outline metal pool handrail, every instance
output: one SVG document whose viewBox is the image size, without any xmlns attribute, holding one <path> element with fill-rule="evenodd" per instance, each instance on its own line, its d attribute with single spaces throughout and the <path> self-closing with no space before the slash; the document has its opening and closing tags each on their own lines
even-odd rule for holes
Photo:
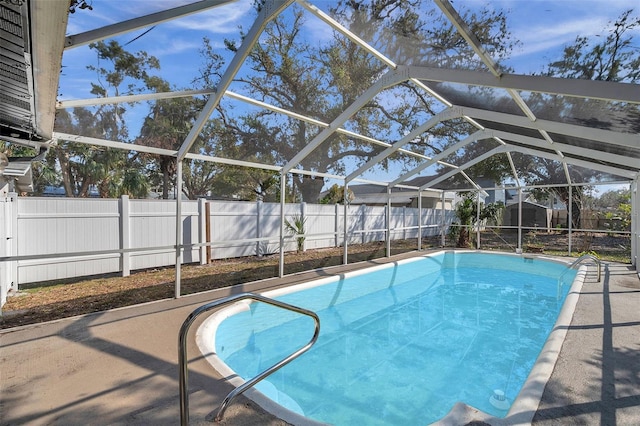
<svg viewBox="0 0 640 426">
<path fill-rule="evenodd" d="M 581 262 L 586 259 L 590 259 L 594 261 L 597 265 L 597 281 L 600 282 L 601 278 L 601 263 L 600 259 L 595 256 L 591 254 L 584 254 L 577 259 L 559 276 L 558 281 L 563 277 L 566 272 Z"/>
<path fill-rule="evenodd" d="M 191 325 L 199 315 L 216 308 L 233 303 L 240 300 L 250 299 L 278 307 L 312 317 L 315 323 L 314 335 L 308 343 L 281 361 L 231 391 L 223 401 L 214 421 L 221 421 L 227 407 L 232 400 L 263 379 L 298 357 L 309 349 L 318 339 L 320 328 L 320 322 L 317 314 L 309 310 L 252 293 L 242 293 L 200 306 L 191 313 L 182 324 L 179 334 L 179 345 L 178 350 L 180 371 L 179 373 L 181 426 L 187 426 L 189 422 L 188 383 L 188 367 L 186 357 L 186 336 Z"/>
</svg>

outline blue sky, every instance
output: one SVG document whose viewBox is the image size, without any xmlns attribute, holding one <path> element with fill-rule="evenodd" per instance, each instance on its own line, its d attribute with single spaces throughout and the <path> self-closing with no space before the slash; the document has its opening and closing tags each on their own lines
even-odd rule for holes
<svg viewBox="0 0 640 426">
<path fill-rule="evenodd" d="M 466 7 L 473 10 L 485 5 L 507 11 L 511 31 L 522 44 L 514 52 L 508 64 L 514 67 L 517 73 L 541 72 L 549 61 L 558 58 L 563 47 L 575 40 L 577 35 L 595 36 L 602 33 L 608 22 L 612 22 L 626 9 L 635 8 L 640 14 L 640 5 L 637 0 L 565 0 L 561 1 L 525 0 L 495 0 L 489 1 L 466 0 L 452 2 L 455 8 Z M 132 51 L 143 50 L 159 58 L 165 75 L 177 84 L 186 86 L 196 74 L 195 70 L 185 69 L 185 64 L 200 65 L 197 55 L 204 36 L 209 37 L 214 47 L 222 48 L 224 38 L 238 39 L 238 25 L 248 29 L 255 16 L 250 0 L 238 0 L 234 3 L 159 25 L 146 35 L 127 46 Z M 133 17 L 192 2 L 189 0 L 134 0 L 128 1 L 92 0 L 93 11 L 81 10 L 70 16 L 67 34 L 73 34 Z M 95 56 L 84 47 L 67 51 L 64 56 L 65 74 L 61 80 L 62 100 L 80 96 L 94 76 L 84 72 L 86 65 L 95 63 Z M 306 23 L 307 36 L 318 41 L 331 35 L 325 24 L 310 16 Z M 141 34 L 145 30 L 139 30 L 116 38 L 123 44 Z M 332 3 L 327 1 L 317 1 L 318 8 L 325 9 Z"/>
<path fill-rule="evenodd" d="M 459 9 L 463 7 L 475 10 L 483 6 L 505 10 L 508 16 L 509 28 L 521 44 L 513 53 L 511 59 L 505 64 L 514 68 L 516 73 L 528 74 L 542 72 L 546 64 L 560 57 L 563 47 L 573 42 L 578 35 L 593 37 L 602 35 L 608 23 L 615 21 L 624 11 L 635 7 L 637 16 L 640 12 L 639 0 L 494 0 L 490 1 L 470 0 L 452 0 L 453 6 Z M 130 43 L 126 48 L 133 52 L 143 50 L 159 59 L 162 67 L 160 75 L 179 88 L 188 88 L 203 63 L 198 54 L 204 37 L 208 37 L 214 47 L 223 52 L 224 38 L 239 39 L 238 26 L 248 30 L 256 14 L 251 5 L 252 0 L 238 0 L 231 4 L 169 22 L 160 24 L 139 39 L 132 41 L 147 29 L 139 30 L 116 38 L 121 44 Z M 132 0 L 128 1 L 92 0 L 93 11 L 79 10 L 70 17 L 67 34 L 74 34 L 127 19 L 192 2 L 191 0 Z M 90 83 L 96 80 L 96 75 L 85 70 L 87 65 L 97 65 L 95 54 L 85 46 L 65 52 L 59 92 L 61 100 L 90 97 Z M 330 36 L 331 32 L 325 24 L 310 15 L 305 25 L 306 38 L 320 42 Z M 370 179 L 389 180 L 398 176 L 395 168 L 389 174 L 379 170 L 366 176 Z M 327 1 L 311 1 L 324 11 L 333 3 Z M 640 33 L 635 33 L 637 45 L 640 50 Z"/>
</svg>

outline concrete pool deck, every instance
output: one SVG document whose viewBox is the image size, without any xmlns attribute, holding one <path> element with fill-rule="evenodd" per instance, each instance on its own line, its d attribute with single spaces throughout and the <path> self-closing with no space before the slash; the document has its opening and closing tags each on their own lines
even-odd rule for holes
<svg viewBox="0 0 640 426">
<path fill-rule="evenodd" d="M 184 319 L 198 306 L 227 295 L 250 291 L 262 291 L 417 255 L 413 253 L 375 261 L 332 268 L 227 288 L 171 300 L 166 300 L 51 322 L 0 330 L 0 425 L 174 425 L 180 423 L 177 348 L 178 333 Z M 560 355 L 533 419 L 535 425 L 581 424 L 588 425 L 640 425 L 640 279 L 630 265 L 603 262 L 602 281 L 596 282 L 594 266 L 590 266 Z M 189 333 L 188 346 L 191 424 L 210 424 L 205 418 L 218 407 L 231 388 L 211 367 L 201 355 L 195 343 L 196 322 Z M 227 409 L 222 425 L 283 425 L 287 423 L 265 412 L 243 396 Z"/>
</svg>

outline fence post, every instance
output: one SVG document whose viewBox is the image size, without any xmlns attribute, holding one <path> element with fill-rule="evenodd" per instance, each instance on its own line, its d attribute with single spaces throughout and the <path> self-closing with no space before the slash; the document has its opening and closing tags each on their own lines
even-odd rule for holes
<svg viewBox="0 0 640 426">
<path fill-rule="evenodd" d="M 305 222 L 306 217 L 307 219 L 307 203 L 305 202 L 301 202 L 300 204 L 301 220 L 301 224 Z M 302 242 L 302 251 L 305 252 L 306 250 L 307 239 L 305 236 Z M 308 234 L 307 229 L 306 223 L 302 228 L 304 234 Z"/>
<path fill-rule="evenodd" d="M 11 192 L 9 195 L 11 199 L 11 238 L 12 236 L 11 245 L 11 253 L 8 255 L 14 256 L 18 256 L 18 219 L 20 198 L 17 193 Z M 10 262 L 11 268 L 11 280 L 10 285 L 14 290 L 18 290 L 20 285 L 18 271 L 19 263 L 18 261 Z"/>
<path fill-rule="evenodd" d="M 362 244 L 365 244 L 365 235 L 366 217 L 366 206 L 367 205 L 363 204 L 360 209 L 361 211 L 361 229 L 363 232 L 361 233 L 362 237 Z"/>
<path fill-rule="evenodd" d="M 386 257 L 391 257 L 391 189 L 389 186 L 387 189 L 387 202 L 385 212 L 386 238 Z"/>
<path fill-rule="evenodd" d="M 418 223 L 417 238 L 417 250 L 420 251 L 422 250 L 422 198 L 422 194 L 421 190 L 418 191 L 417 210 L 417 219 Z"/>
<path fill-rule="evenodd" d="M 210 206 L 206 199 L 200 197 L 198 201 L 199 235 L 199 243 L 204 244 L 210 242 L 210 224 L 209 220 L 210 216 Z M 200 264 L 202 265 L 210 263 L 210 245 L 201 245 L 199 250 Z"/>
<path fill-rule="evenodd" d="M 522 194 L 522 189 L 519 185 L 518 188 L 518 221 L 517 219 L 518 225 L 518 243 L 517 247 L 521 253 L 522 251 Z"/>
<path fill-rule="evenodd" d="M 262 236 L 262 232 L 261 227 L 263 212 L 263 201 L 259 199 L 256 203 L 256 238 L 260 239 Z M 262 257 L 263 254 L 261 248 L 261 243 L 262 243 L 259 239 L 256 243 L 256 257 Z"/>
<path fill-rule="evenodd" d="M 476 210 L 477 214 L 476 219 L 476 237 L 477 239 L 476 244 L 476 248 L 480 250 L 481 244 L 481 240 L 480 242 L 481 237 L 480 228 L 480 191 L 478 191 L 477 196 L 477 206 Z"/>
<path fill-rule="evenodd" d="M 441 196 L 441 246 L 444 247 L 446 246 L 446 231 L 445 227 L 446 223 L 445 218 L 445 192 L 443 189 Z M 454 208 L 453 201 L 452 199 L 452 209 Z"/>
<path fill-rule="evenodd" d="M 4 242 L 0 255 L 10 257 L 16 255 L 17 231 L 17 220 L 18 210 L 17 208 L 18 198 L 16 193 L 10 192 L 4 198 L 2 204 L 3 214 L 1 218 L 3 222 L 0 228 L 3 232 L 0 236 Z M 10 290 L 18 290 L 17 273 L 17 261 L 8 261 L 0 263 L 0 316 L 2 311 L 2 306 L 6 301 L 7 296 Z"/>
<path fill-rule="evenodd" d="M 572 185 L 569 185 L 569 190 L 568 213 L 568 256 L 571 256 L 572 250 L 572 235 L 573 223 L 572 225 L 573 217 L 572 213 L 573 207 L 573 202 Z"/>
<path fill-rule="evenodd" d="M 334 218 L 334 230 L 335 234 L 334 239 L 335 243 L 335 247 L 339 247 L 339 205 L 337 202 L 335 205 L 334 213 L 335 211 Z"/>
<path fill-rule="evenodd" d="M 130 201 L 128 195 L 122 195 L 120 199 L 120 249 L 125 250 L 130 249 Z M 123 277 L 130 276 L 130 253 L 124 250 L 121 254 L 121 272 Z"/>
<path fill-rule="evenodd" d="M 403 236 L 403 240 L 405 240 L 407 239 L 406 232 L 407 234 L 406 227 L 407 227 L 406 220 L 406 206 L 403 206 L 402 214 L 402 218 Z"/>
<path fill-rule="evenodd" d="M 347 194 L 348 194 L 348 185 L 345 180 L 344 190 L 343 207 L 343 264 L 346 265 L 348 264 L 348 242 L 349 244 L 348 228 L 349 206 Z"/>
</svg>

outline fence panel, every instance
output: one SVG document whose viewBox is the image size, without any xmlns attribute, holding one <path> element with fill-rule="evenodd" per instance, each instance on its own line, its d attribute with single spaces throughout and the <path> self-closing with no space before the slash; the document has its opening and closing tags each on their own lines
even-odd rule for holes
<svg viewBox="0 0 640 426">
<path fill-rule="evenodd" d="M 163 200 L 131 200 L 129 212 L 129 236 L 128 247 L 134 249 L 174 246 L 176 242 L 176 203 Z M 168 248 L 150 252 L 133 252 L 130 255 L 132 270 L 170 265 L 175 263 L 175 249 Z M 182 212 L 182 231 L 184 244 L 195 244 L 199 242 L 199 214 L 197 201 L 183 201 L 181 208 Z M 184 250 L 182 262 L 189 263 L 200 261 L 199 251 L 197 247 Z"/>
<path fill-rule="evenodd" d="M 391 237 L 392 240 L 401 239 L 406 239 L 408 232 L 404 230 L 406 219 L 406 207 L 391 207 L 390 221 Z"/>
<path fill-rule="evenodd" d="M 128 276 L 129 271 L 175 264 L 175 219 L 176 203 L 172 200 L 91 199 L 18 197 L 16 203 L 15 256 L 41 256 L 37 258 L 3 263 L 5 268 L 11 267 L 17 283 L 22 284 L 91 275 L 118 272 Z M 210 239 L 213 243 L 212 258 L 218 259 L 278 253 L 279 248 L 280 224 L 280 203 L 210 201 Z M 285 204 L 285 219 L 292 220 L 297 214 L 306 217 L 304 249 L 313 249 L 338 246 L 343 244 L 344 205 Z M 349 245 L 385 240 L 386 206 L 347 206 Z M 185 200 L 182 204 L 182 228 L 184 245 L 204 243 L 204 203 Z M 417 227 L 418 213 L 416 208 L 393 207 L 391 211 L 391 228 Z M 423 235 L 436 235 L 440 229 L 442 211 L 423 208 Z M 199 247 L 185 249 L 183 263 L 203 262 Z M 391 234 L 394 239 L 417 238 L 417 229 L 399 229 Z M 296 251 L 297 238 L 286 231 L 285 251 Z M 452 220 L 453 212 L 446 212 L 446 224 Z M 87 255 L 60 256 L 65 253 L 88 253 Z M 238 241 L 267 237 L 265 241 Z M 90 253 L 113 250 L 113 253 Z M 123 253 L 118 252 L 122 249 L 134 249 Z"/>
<path fill-rule="evenodd" d="M 383 230 L 386 229 L 386 206 L 364 206 L 360 213 L 363 214 L 362 223 L 364 224 L 363 228 L 366 232 L 364 233 L 363 240 L 364 243 L 380 241 L 384 241 L 386 237 L 386 232 Z"/>
<path fill-rule="evenodd" d="M 256 255 L 257 242 L 231 242 L 234 240 L 242 240 L 258 238 L 258 210 L 259 204 L 255 202 L 236 202 L 210 201 L 211 241 L 215 243 L 212 247 L 212 259 L 218 259 L 247 256 Z M 265 236 L 264 227 L 264 221 L 261 221 L 262 234 Z"/>
<path fill-rule="evenodd" d="M 327 234 L 336 232 L 335 226 L 336 222 L 336 205 L 306 204 L 305 209 L 306 216 L 305 233 L 313 235 L 305 239 L 305 249 L 314 249 L 330 247 L 335 247 L 336 237 L 331 235 L 321 236 L 312 236 L 315 234 Z"/>
<path fill-rule="evenodd" d="M 112 250 L 118 250 L 120 246 L 120 226 L 119 201 L 110 199 L 26 198 L 18 198 L 18 218 L 16 238 L 17 242 L 17 256 L 43 255 L 44 258 L 22 260 L 17 263 L 17 278 L 19 283 L 36 282 L 120 271 L 120 257 L 119 253 L 98 255 L 46 258 L 44 255 Z"/>
</svg>

